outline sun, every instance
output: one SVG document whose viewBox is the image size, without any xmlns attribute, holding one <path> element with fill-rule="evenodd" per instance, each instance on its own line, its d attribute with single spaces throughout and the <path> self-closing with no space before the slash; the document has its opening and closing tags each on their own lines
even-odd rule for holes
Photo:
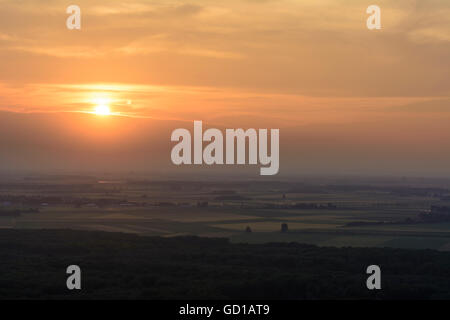
<svg viewBox="0 0 450 320">
<path fill-rule="evenodd" d="M 103 116 L 107 116 L 111 114 L 111 112 L 109 106 L 105 105 L 99 105 L 95 107 L 94 112 L 96 115 Z"/>
<path fill-rule="evenodd" d="M 106 116 L 111 115 L 111 111 L 109 106 L 111 101 L 109 98 L 103 97 L 98 97 L 92 100 L 95 106 L 94 109 L 93 113 L 100 116 Z"/>
</svg>

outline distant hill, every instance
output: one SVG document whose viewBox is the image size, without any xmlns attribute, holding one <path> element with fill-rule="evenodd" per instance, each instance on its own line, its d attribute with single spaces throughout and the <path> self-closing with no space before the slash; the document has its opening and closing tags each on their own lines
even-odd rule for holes
<svg viewBox="0 0 450 320">
<path fill-rule="evenodd" d="M 164 238 L 156 237 L 142 237 L 128 234 L 63 230 L 5 230 L 0 230 L 0 299 L 7 299 L 115 299 L 119 298 L 132 299 L 437 299 L 450 298 L 450 253 L 427 250 L 407 250 L 384 248 L 345 248 L 319 247 L 294 243 L 249 245 L 245 244 L 231 244 L 227 240 L 191 237 Z M 80 265 L 82 272 L 82 291 L 70 291 L 66 289 L 66 267 L 72 264 Z M 382 290 L 370 291 L 366 289 L 366 267 L 372 264 L 380 265 L 382 272 Z"/>
</svg>

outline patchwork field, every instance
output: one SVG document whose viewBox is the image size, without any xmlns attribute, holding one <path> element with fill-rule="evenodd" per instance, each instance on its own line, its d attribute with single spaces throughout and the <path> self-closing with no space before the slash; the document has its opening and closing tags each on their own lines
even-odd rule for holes
<svg viewBox="0 0 450 320">
<path fill-rule="evenodd" d="M 229 238 L 233 242 L 254 243 L 277 242 L 296 242 L 328 246 L 427 248 L 448 251 L 450 247 L 450 221 L 428 222 L 416 221 L 421 212 L 429 211 L 431 206 L 448 206 L 448 184 L 441 181 L 405 185 L 397 182 L 353 184 L 347 182 L 342 184 L 283 182 L 219 182 L 128 180 L 107 180 L 91 177 L 78 178 L 70 177 L 41 177 L 32 179 L 17 179 L 3 182 L 0 186 L 0 229 L 72 229 L 130 233 L 145 235 L 171 237 L 186 235 Z M 281 232 L 281 224 L 287 224 L 288 232 Z"/>
</svg>

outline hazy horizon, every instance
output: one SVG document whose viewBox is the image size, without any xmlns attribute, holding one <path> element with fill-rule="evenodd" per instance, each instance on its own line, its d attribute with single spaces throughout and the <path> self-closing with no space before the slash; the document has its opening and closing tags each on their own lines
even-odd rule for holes
<svg viewBox="0 0 450 320">
<path fill-rule="evenodd" d="M 173 144 L 170 140 L 171 131 L 180 127 L 193 131 L 193 123 L 188 122 L 145 119 L 134 119 L 112 116 L 107 119 L 90 114 L 44 113 L 23 114 L 2 112 L 0 119 L 0 150 L 2 171 L 25 172 L 143 172 L 186 176 L 199 174 L 208 175 L 247 175 L 258 179 L 259 165 L 243 166 L 174 166 L 170 160 L 170 152 Z M 390 128 L 384 127 L 385 145 L 374 148 L 370 142 L 373 138 L 367 132 L 365 136 L 351 134 L 356 129 L 336 127 L 328 135 L 312 126 L 311 128 L 281 128 L 280 155 L 280 176 L 301 175 L 340 175 L 433 177 L 437 176 L 448 177 L 446 169 L 450 156 L 448 150 L 435 160 L 433 166 L 424 166 L 423 161 L 431 162 L 430 152 L 435 154 L 440 150 L 434 150 L 425 144 L 421 150 L 410 149 L 414 144 L 414 140 L 405 145 L 400 139 L 390 139 L 386 131 Z M 436 133 L 423 136 L 430 141 L 434 138 L 439 139 Z M 222 128 L 213 123 L 205 123 L 205 127 L 213 127 Z"/>
</svg>

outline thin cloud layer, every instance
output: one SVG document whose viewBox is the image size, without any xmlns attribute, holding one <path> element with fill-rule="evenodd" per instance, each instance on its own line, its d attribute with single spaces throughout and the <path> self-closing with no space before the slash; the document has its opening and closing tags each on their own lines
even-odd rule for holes
<svg viewBox="0 0 450 320">
<path fill-rule="evenodd" d="M 54 83 L 65 82 L 101 82 L 116 83 L 127 82 L 165 85 L 243 87 L 275 92 L 286 91 L 304 95 L 331 96 L 388 96 L 425 95 L 436 96 L 449 95 L 448 86 L 440 85 L 447 78 L 448 57 L 450 53 L 450 4 L 445 1 L 378 1 L 382 11 L 382 31 L 372 32 L 365 27 L 366 1 L 226 1 L 129 1 L 125 3 L 106 1 L 77 1 L 82 10 L 82 30 L 73 32 L 65 29 L 65 1 L 2 1 L 0 21 L 1 82 L 29 82 L 33 70 L 32 82 Z M 66 76 L 47 71 L 56 67 Z M 91 71 L 74 76 L 74 69 Z M 13 58 L 15 67 L 22 64 L 22 68 L 9 67 Z M 106 71 L 113 64 L 114 70 Z"/>
<path fill-rule="evenodd" d="M 28 138 L 43 142 L 49 151 L 59 147 L 60 152 L 50 168 L 74 158 L 66 144 L 67 140 L 86 152 L 98 149 L 97 141 L 104 141 L 104 150 L 115 150 L 115 142 L 130 145 L 147 130 L 147 124 L 161 123 L 157 139 L 178 125 L 187 125 L 193 120 L 203 120 L 207 125 L 225 127 L 281 128 L 284 162 L 293 164 L 291 170 L 320 171 L 349 170 L 391 172 L 404 168 L 413 173 L 432 168 L 434 173 L 447 172 L 450 155 L 442 150 L 450 133 L 447 124 L 450 120 L 449 58 L 450 54 L 450 2 L 446 0 L 380 0 L 382 30 L 369 31 L 366 26 L 368 1 L 356 0 L 190 0 L 131 1 L 77 0 L 82 12 L 81 30 L 67 30 L 66 25 L 68 2 L 60 0 L 0 0 L 0 110 L 6 127 L 0 149 L 10 166 L 30 158 L 41 146 L 28 144 Z M 90 114 L 100 100 L 107 101 L 114 115 L 110 121 L 115 126 L 92 127 L 98 139 L 91 141 L 92 132 L 82 126 L 93 121 Z M 168 148 L 166 139 L 162 142 L 145 134 L 154 149 Z M 53 137 L 67 129 L 67 139 L 55 142 Z M 118 134 L 122 126 L 127 128 L 128 141 Z M 290 143 L 302 146 L 297 148 L 285 147 Z M 138 156 L 140 150 L 127 150 L 132 154 Z M 147 146 L 147 141 L 140 140 L 140 146 Z M 85 140 L 78 141 L 80 131 Z M 11 138 L 16 130 L 18 139 Z M 165 163 L 164 155 L 158 161 Z"/>
</svg>

